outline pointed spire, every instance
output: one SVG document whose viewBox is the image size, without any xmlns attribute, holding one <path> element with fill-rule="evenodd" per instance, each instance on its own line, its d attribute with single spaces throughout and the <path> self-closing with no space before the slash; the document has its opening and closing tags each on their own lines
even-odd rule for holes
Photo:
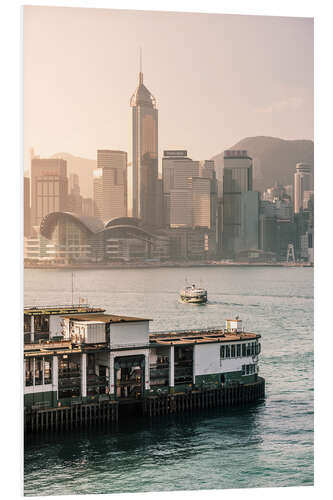
<svg viewBox="0 0 333 500">
<path fill-rule="evenodd" d="M 142 84 L 143 84 L 143 80 L 142 63 L 142 47 L 140 47 L 139 52 L 140 57 L 139 58 L 139 65 L 140 69 L 139 76 L 139 83 Z"/>
</svg>

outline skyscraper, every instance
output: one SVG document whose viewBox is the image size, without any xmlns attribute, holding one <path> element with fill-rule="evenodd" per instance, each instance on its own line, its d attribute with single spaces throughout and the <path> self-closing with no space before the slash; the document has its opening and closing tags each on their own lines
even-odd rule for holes
<svg viewBox="0 0 333 500">
<path fill-rule="evenodd" d="M 133 151 L 132 170 L 132 216 L 141 218 L 146 224 L 155 226 L 159 218 L 157 213 L 158 179 L 158 111 L 156 108 L 156 101 L 154 97 L 143 83 L 143 74 L 140 67 L 139 80 L 139 84 L 131 98 L 130 103 L 132 110 L 132 147 Z"/>
<path fill-rule="evenodd" d="M 259 198 L 258 193 L 252 191 L 252 159 L 248 156 L 247 151 L 227 150 L 224 153 L 223 194 L 223 231 L 222 236 L 223 254 L 227 257 L 233 257 L 238 251 L 249 249 L 248 245 L 251 244 L 252 249 L 258 247 L 258 229 L 259 207 Z"/>
<path fill-rule="evenodd" d="M 63 211 L 67 211 L 68 197 L 68 189 L 67 166 L 66 160 L 53 158 L 42 159 L 40 158 L 32 158 L 31 163 L 31 191 L 32 225 L 39 226 L 42 219 L 50 212 Z"/>
<path fill-rule="evenodd" d="M 111 150 L 97 150 L 97 169 L 93 171 L 94 193 L 94 199 L 96 210 L 96 215 L 104 221 L 109 221 L 114 218 L 127 216 L 127 153 L 123 151 Z"/>
<path fill-rule="evenodd" d="M 206 178 L 210 179 L 210 187 L 211 223 L 210 221 L 211 229 L 215 232 L 216 242 L 218 242 L 217 228 L 218 220 L 218 184 L 215 167 L 215 162 L 212 160 L 206 160 L 201 162 L 200 163 L 200 177 Z"/>
<path fill-rule="evenodd" d="M 303 207 L 304 195 L 304 191 L 310 191 L 312 188 L 312 179 L 311 166 L 303 163 L 296 163 L 296 172 L 294 175 L 294 212 L 298 214 Z"/>
<path fill-rule="evenodd" d="M 215 217 L 212 210 L 212 192 L 216 190 L 212 185 L 215 178 L 214 162 L 207 161 L 203 162 L 195 161 L 188 157 L 186 150 L 173 150 L 171 151 L 165 151 L 162 162 L 163 182 L 165 205 L 165 219 L 166 225 L 172 228 L 183 227 L 194 228 L 203 227 L 210 230 L 215 227 Z"/>
<path fill-rule="evenodd" d="M 170 151 L 164 151 L 162 162 L 163 193 L 164 199 L 165 225 L 172 227 L 192 227 L 192 188 L 191 179 L 194 177 L 199 177 L 200 169 L 199 161 L 194 161 L 187 156 L 187 150 L 172 150 Z"/>
</svg>

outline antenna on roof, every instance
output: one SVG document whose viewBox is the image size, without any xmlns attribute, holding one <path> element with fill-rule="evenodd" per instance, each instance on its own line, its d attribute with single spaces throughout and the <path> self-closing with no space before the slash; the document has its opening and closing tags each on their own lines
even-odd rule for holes
<svg viewBox="0 0 333 500">
<path fill-rule="evenodd" d="M 139 70 L 140 68 L 139 76 L 139 83 L 141 84 L 143 83 L 143 79 L 142 64 L 142 48 L 140 45 L 139 52 Z"/>
</svg>

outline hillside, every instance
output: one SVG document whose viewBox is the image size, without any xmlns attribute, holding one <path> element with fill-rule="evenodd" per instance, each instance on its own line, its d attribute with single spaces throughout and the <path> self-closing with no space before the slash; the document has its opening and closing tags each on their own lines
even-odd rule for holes
<svg viewBox="0 0 333 500">
<path fill-rule="evenodd" d="M 273 186 L 275 182 L 285 185 L 293 183 L 293 179 L 296 163 L 301 162 L 308 163 L 313 165 L 314 157 L 314 145 L 312 140 L 285 140 L 272 137 L 259 136 L 246 138 L 233 145 L 228 149 L 236 149 L 247 150 L 249 154 L 254 160 L 254 190 L 262 191 L 268 187 Z M 216 161 L 216 166 L 223 166 L 223 152 L 211 158 Z"/>
</svg>

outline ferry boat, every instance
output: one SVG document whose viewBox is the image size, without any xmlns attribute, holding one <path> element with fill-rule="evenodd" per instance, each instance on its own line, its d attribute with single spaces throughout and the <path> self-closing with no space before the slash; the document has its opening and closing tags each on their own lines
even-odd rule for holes
<svg viewBox="0 0 333 500">
<path fill-rule="evenodd" d="M 128 407 L 147 417 L 176 413 L 214 406 L 227 407 L 252 403 L 265 398 L 265 381 L 259 374 L 259 356 L 261 352 L 261 334 L 245 331 L 240 318 L 226 320 L 226 325 L 202 329 L 155 331 L 150 329 L 150 319 L 105 313 L 105 309 L 84 304 L 55 306 L 29 307 L 24 308 L 24 422 L 26 432 L 35 432 L 73 428 L 93 422 L 117 422 Z"/>
<path fill-rule="evenodd" d="M 207 292 L 204 288 L 198 287 L 194 284 L 190 285 L 192 286 L 187 286 L 182 290 L 180 295 L 183 302 L 190 303 L 194 303 L 198 304 L 207 302 Z"/>
</svg>

